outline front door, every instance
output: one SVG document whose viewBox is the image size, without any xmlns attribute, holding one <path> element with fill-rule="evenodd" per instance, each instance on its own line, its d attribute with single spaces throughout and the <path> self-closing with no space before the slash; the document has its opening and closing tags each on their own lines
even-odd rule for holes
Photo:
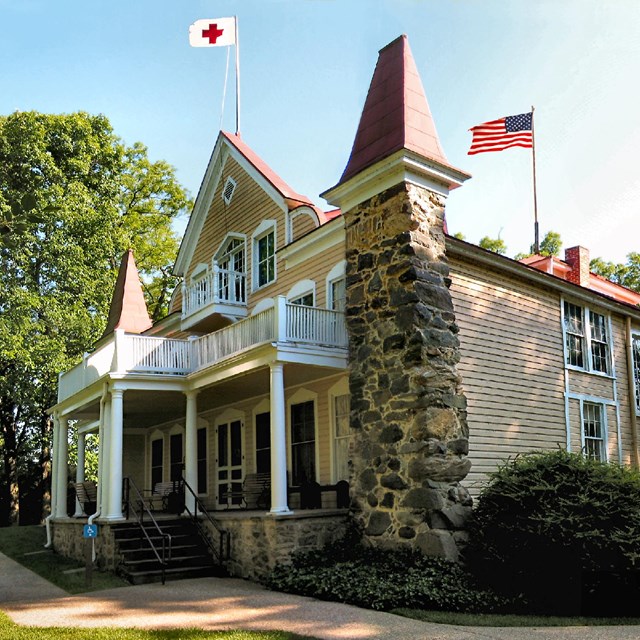
<svg viewBox="0 0 640 640">
<path fill-rule="evenodd" d="M 239 419 L 218 425 L 217 430 L 217 501 L 220 506 L 240 506 L 242 502 L 239 494 L 242 490 L 242 424 Z M 229 495 L 229 491 L 234 493 Z"/>
</svg>

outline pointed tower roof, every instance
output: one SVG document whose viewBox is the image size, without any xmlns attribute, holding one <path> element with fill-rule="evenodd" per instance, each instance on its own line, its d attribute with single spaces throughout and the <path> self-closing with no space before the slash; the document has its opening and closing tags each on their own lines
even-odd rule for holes
<svg viewBox="0 0 640 640">
<path fill-rule="evenodd" d="M 341 178 L 342 182 L 377 161 L 403 148 L 410 150 L 446 165 L 448 162 L 441 147 L 432 116 L 406 35 L 402 35 L 379 51 L 378 60 L 369 89 L 348 163 Z"/>
<path fill-rule="evenodd" d="M 323 194 L 333 204 L 341 206 L 345 190 L 351 192 L 356 188 L 352 183 L 347 189 L 346 184 L 352 182 L 363 183 L 368 180 L 378 181 L 388 173 L 393 163 L 403 161 L 407 171 L 409 163 L 423 175 L 445 187 L 447 191 L 460 185 L 471 176 L 449 164 L 440 144 L 435 125 L 415 62 L 410 49 L 407 36 L 402 35 L 379 51 L 379 55 L 360 120 L 349 160 L 338 184 Z M 362 183 L 356 189 L 362 192 Z"/>
<path fill-rule="evenodd" d="M 127 332 L 139 334 L 150 328 L 152 324 L 145 301 L 138 271 L 131 248 L 123 255 L 111 303 L 107 324 L 103 337 L 109 335 L 116 329 L 122 329 Z"/>
</svg>

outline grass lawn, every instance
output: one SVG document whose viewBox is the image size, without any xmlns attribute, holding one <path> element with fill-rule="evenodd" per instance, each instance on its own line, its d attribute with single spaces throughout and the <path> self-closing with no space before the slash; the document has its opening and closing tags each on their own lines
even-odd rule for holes
<svg viewBox="0 0 640 640">
<path fill-rule="evenodd" d="M 0 612 L 0 640 L 215 640 L 313 640 L 312 637 L 277 631 L 271 632 L 229 631 L 219 632 L 210 632 L 192 629 L 156 630 L 118 629 L 114 628 L 47 628 L 27 627 L 15 625 L 4 613 Z"/>
<path fill-rule="evenodd" d="M 92 578 L 92 587 L 88 589 L 85 585 L 85 575 L 83 571 L 68 573 L 63 572 L 84 567 L 84 563 L 65 558 L 43 548 L 46 541 L 46 532 L 44 526 L 36 525 L 19 527 L 0 527 L 0 551 L 71 594 L 103 589 L 127 586 L 127 582 L 111 573 L 94 570 Z"/>
<path fill-rule="evenodd" d="M 600 618 L 578 617 L 541 616 L 527 615 L 489 614 L 473 614 L 454 612 L 432 611 L 409 609 L 395 609 L 392 613 L 406 617 L 433 623 L 467 626 L 506 627 L 549 627 L 623 625 L 640 625 L 640 618 Z"/>
</svg>

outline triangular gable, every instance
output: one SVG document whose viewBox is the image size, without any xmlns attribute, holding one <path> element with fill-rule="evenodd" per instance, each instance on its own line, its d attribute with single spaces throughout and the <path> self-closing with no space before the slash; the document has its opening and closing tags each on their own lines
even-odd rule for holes
<svg viewBox="0 0 640 640">
<path fill-rule="evenodd" d="M 185 275 L 190 264 L 199 238 L 210 210 L 228 159 L 232 157 L 251 178 L 284 213 L 302 206 L 308 206 L 316 212 L 321 224 L 327 221 L 323 213 L 309 198 L 296 192 L 283 180 L 238 136 L 221 131 L 219 134 L 182 241 L 174 269 L 175 275 Z"/>
</svg>

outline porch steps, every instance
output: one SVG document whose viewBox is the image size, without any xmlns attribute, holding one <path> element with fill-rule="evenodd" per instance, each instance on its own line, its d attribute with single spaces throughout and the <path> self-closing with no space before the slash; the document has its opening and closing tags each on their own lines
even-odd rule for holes
<svg viewBox="0 0 640 640">
<path fill-rule="evenodd" d="M 179 518 L 171 520 L 162 520 L 157 523 L 162 531 L 171 535 L 171 558 L 165 571 L 166 580 L 173 580 L 225 574 L 224 569 L 216 564 L 207 545 L 193 522 L 188 519 Z M 114 527 L 114 537 L 121 557 L 120 572 L 133 585 L 161 581 L 162 571 L 154 552 L 145 536 L 141 536 L 139 526 L 135 523 L 124 523 Z M 162 545 L 162 537 L 154 526 L 144 526 L 155 547 L 160 550 Z"/>
</svg>

